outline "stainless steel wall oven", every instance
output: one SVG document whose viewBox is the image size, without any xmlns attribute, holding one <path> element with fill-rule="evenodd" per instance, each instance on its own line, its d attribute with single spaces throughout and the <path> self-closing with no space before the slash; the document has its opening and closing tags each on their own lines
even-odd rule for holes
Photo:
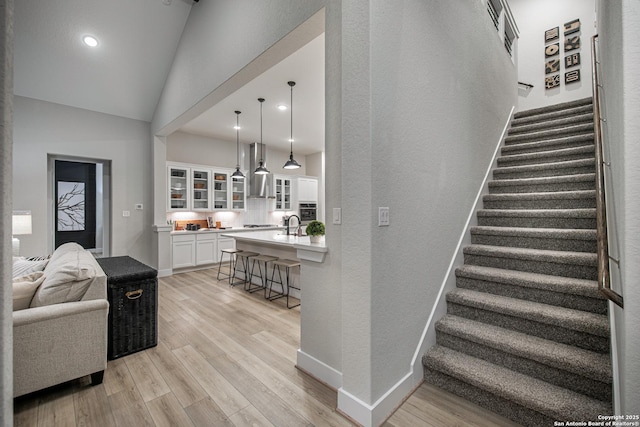
<svg viewBox="0 0 640 427">
<path fill-rule="evenodd" d="M 306 224 L 313 220 L 317 220 L 317 203 L 299 203 L 299 216 L 303 224 Z"/>
</svg>

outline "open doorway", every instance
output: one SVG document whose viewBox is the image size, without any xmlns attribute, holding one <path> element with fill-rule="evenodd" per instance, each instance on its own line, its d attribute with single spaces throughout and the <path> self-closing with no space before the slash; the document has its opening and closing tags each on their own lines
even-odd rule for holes
<svg viewBox="0 0 640 427">
<path fill-rule="evenodd" d="M 65 243 L 76 242 L 93 253 L 97 257 L 109 256 L 110 250 L 110 161 L 91 159 L 75 158 L 49 155 L 49 189 L 50 211 L 49 218 L 51 234 L 49 238 L 50 246 L 53 250 Z"/>
</svg>

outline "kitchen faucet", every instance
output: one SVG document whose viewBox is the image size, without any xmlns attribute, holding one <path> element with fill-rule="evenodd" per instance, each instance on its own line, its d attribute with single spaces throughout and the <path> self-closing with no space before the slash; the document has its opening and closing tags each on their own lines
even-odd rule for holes
<svg viewBox="0 0 640 427">
<path fill-rule="evenodd" d="M 296 217 L 298 221 L 297 228 L 299 228 L 301 224 L 301 221 L 299 216 L 294 214 L 284 218 L 285 223 L 286 227 L 286 235 L 289 235 L 290 233 L 289 227 L 290 225 L 290 220 L 292 217 Z"/>
</svg>

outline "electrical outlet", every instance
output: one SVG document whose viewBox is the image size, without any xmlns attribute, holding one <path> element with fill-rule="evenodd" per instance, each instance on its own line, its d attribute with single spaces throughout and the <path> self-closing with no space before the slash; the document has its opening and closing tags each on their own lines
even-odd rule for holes
<svg viewBox="0 0 640 427">
<path fill-rule="evenodd" d="M 379 226 L 389 226 L 390 222 L 390 220 L 389 207 L 379 207 L 378 227 Z"/>
<path fill-rule="evenodd" d="M 341 223 L 341 208 L 333 208 L 333 219 L 332 223 L 335 225 L 340 225 Z"/>
</svg>

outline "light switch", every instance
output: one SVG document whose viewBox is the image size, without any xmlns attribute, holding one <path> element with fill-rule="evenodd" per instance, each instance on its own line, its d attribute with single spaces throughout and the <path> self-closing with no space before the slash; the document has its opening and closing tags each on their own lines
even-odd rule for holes
<svg viewBox="0 0 640 427">
<path fill-rule="evenodd" d="M 389 226 L 390 222 L 389 207 L 379 207 L 379 221 L 378 226 Z"/>
<path fill-rule="evenodd" d="M 335 225 L 340 225 L 341 223 L 341 208 L 333 208 L 333 219 L 332 223 Z"/>
<path fill-rule="evenodd" d="M 122 216 L 125 217 L 130 217 L 130 211 L 126 210 L 122 212 Z"/>
<path fill-rule="evenodd" d="M 138 210 L 143 210 L 143 204 L 139 203 L 140 204 L 135 204 L 135 209 Z"/>
</svg>

